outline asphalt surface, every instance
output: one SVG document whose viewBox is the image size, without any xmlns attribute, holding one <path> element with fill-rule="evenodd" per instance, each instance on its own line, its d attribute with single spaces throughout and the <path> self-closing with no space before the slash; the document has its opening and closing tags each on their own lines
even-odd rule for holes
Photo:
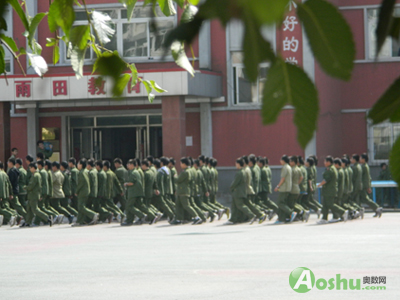
<svg viewBox="0 0 400 300">
<path fill-rule="evenodd" d="M 74 228 L 64 224 L 52 227 L 20 228 L 6 226 L 0 227 L 0 299 L 56 300 L 115 299 L 313 299 L 400 299 L 400 241 L 399 237 L 400 213 L 385 213 L 381 219 L 375 219 L 367 212 L 365 219 L 326 225 L 315 225 L 316 215 L 311 216 L 309 223 L 298 223 L 283 225 L 273 225 L 269 222 L 263 224 L 222 226 L 225 218 L 218 222 L 194 226 L 190 225 L 169 226 L 165 220 L 152 226 L 121 227 L 116 223 Z M 316 278 L 330 279 L 341 273 L 342 278 L 361 279 L 365 276 L 386 276 L 386 290 L 319 290 L 315 288 L 305 294 L 296 293 L 289 287 L 289 275 L 296 267 L 306 267 L 312 270 Z"/>
</svg>

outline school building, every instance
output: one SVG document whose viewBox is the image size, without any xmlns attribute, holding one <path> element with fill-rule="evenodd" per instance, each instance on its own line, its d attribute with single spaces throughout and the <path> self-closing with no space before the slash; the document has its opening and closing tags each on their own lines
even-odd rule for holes
<svg viewBox="0 0 400 300">
<path fill-rule="evenodd" d="M 179 21 L 182 10 L 177 8 L 178 16 L 157 17 L 158 32 L 150 25 L 150 7 L 142 7 L 143 2 L 138 2 L 132 20 L 128 23 L 126 10 L 117 0 L 92 0 L 87 2 L 89 9 L 105 12 L 112 18 L 116 33 L 105 47 L 117 51 L 128 61 L 135 62 L 142 78 L 155 81 L 169 92 L 157 95 L 154 103 L 149 103 L 144 87 L 126 88 L 122 99 L 116 100 L 111 97 L 111 82 L 106 78 L 99 87 L 94 84 L 98 76 L 91 73 L 95 55 L 90 49 L 86 54 L 83 78 L 77 80 L 71 67 L 66 44 L 60 44 L 60 62 L 51 66 L 53 48 L 44 46 L 47 38 L 54 35 L 49 32 L 46 18 L 39 26 L 37 39 L 43 47 L 42 55 L 49 64 L 49 70 L 42 79 L 38 77 L 23 55 L 20 61 L 27 70 L 27 76 L 23 76 L 18 64 L 6 53 L 8 72 L 7 79 L 0 77 L 0 160 L 8 159 L 12 147 L 18 147 L 20 157 L 36 154 L 36 141 L 42 139 L 54 146 L 53 160 L 65 160 L 71 157 L 92 157 L 98 159 L 122 158 L 126 162 L 129 158 L 162 155 L 175 157 L 204 155 L 216 157 L 219 163 L 221 191 L 226 193 L 234 171 L 234 161 L 239 156 L 252 153 L 268 157 L 276 175 L 282 154 L 307 156 L 314 153 L 319 157 L 368 152 L 373 166 L 387 161 L 390 148 L 400 132 L 400 125 L 386 123 L 374 126 L 366 119 L 367 111 L 400 73 L 400 45 L 395 40 L 387 39 L 377 63 L 374 58 L 375 48 L 374 32 L 377 24 L 379 0 L 332 0 L 350 24 L 354 35 L 357 51 L 353 76 L 349 82 L 343 82 L 326 76 L 313 57 L 301 26 L 294 12 L 296 2 L 291 3 L 289 12 L 281 27 L 266 27 L 263 34 L 271 40 L 275 49 L 289 62 L 302 66 L 318 87 L 320 102 L 320 112 L 317 133 L 304 151 L 296 142 L 296 129 L 292 121 L 294 112 L 292 107 L 286 106 L 275 125 L 263 126 L 260 113 L 263 86 L 267 79 L 269 64 L 260 65 L 260 77 L 256 83 L 250 83 L 246 76 L 243 64 L 242 47 L 243 25 L 235 20 L 225 29 L 216 21 L 206 22 L 193 45 L 195 73 L 194 78 L 176 65 L 171 56 L 162 60 L 163 50 L 161 46 L 167 34 Z M 12 25 L 5 34 L 13 36 L 19 47 L 27 47 L 26 39 L 21 34 L 25 31 L 16 14 L 9 10 L 6 15 L 7 22 Z M 29 0 L 26 5 L 30 13 L 48 11 L 49 1 Z M 88 22 L 82 8 L 76 7 L 76 25 Z"/>
</svg>

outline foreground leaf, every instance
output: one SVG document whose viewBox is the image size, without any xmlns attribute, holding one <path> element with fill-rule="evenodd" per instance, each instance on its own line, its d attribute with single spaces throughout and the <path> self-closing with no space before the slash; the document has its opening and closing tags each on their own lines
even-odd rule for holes
<svg viewBox="0 0 400 300">
<path fill-rule="evenodd" d="M 48 14 L 46 13 L 37 13 L 32 20 L 30 25 L 29 30 L 28 42 L 32 50 L 32 48 L 33 42 L 35 38 L 35 34 L 38 27 L 43 18 Z"/>
<path fill-rule="evenodd" d="M 76 78 L 79 79 L 83 77 L 83 70 L 85 55 L 87 48 L 81 49 L 78 48 L 78 47 L 74 47 L 76 48 L 71 49 L 70 60 L 71 58 L 71 63 L 72 67 L 75 72 Z"/>
<path fill-rule="evenodd" d="M 254 20 L 262 24 L 269 24 L 276 23 L 283 19 L 284 14 L 288 6 L 289 0 L 237 0 L 238 4 L 242 6 L 243 10 L 248 10 L 252 15 Z"/>
<path fill-rule="evenodd" d="M 377 37 L 376 44 L 376 57 L 378 57 L 380 51 L 385 42 L 390 30 L 392 23 L 394 9 L 396 2 L 396 0 L 383 0 L 379 9 L 379 17 L 377 27 L 375 32 Z"/>
<path fill-rule="evenodd" d="M 6 44 L 13 52 L 18 52 L 18 48 L 13 38 L 3 35 L 5 34 L 0 34 L 0 38 L 2 42 Z"/>
<path fill-rule="evenodd" d="M 48 17 L 49 28 L 51 32 L 55 32 L 57 29 L 59 26 L 63 31 L 67 38 L 69 38 L 70 31 L 75 20 L 75 13 L 73 7 L 74 0 L 54 0 L 52 4 L 50 5 Z"/>
<path fill-rule="evenodd" d="M 153 102 L 155 98 L 155 96 L 152 92 L 152 86 L 150 82 L 145 80 L 141 80 L 145 87 L 148 94 L 148 99 L 150 103 L 154 103 Z"/>
<path fill-rule="evenodd" d="M 389 120 L 392 122 L 400 122 L 400 76 L 384 93 L 378 100 L 374 105 L 368 114 L 368 117 L 373 120 L 373 124 L 377 124 Z"/>
<path fill-rule="evenodd" d="M 150 83 L 152 87 L 156 92 L 161 93 L 168 92 L 168 91 L 162 88 L 153 80 L 149 80 Z"/>
<path fill-rule="evenodd" d="M 319 110 L 317 92 L 313 83 L 304 71 L 300 68 L 291 64 L 286 63 L 279 57 L 269 70 L 263 93 L 262 117 L 264 124 L 271 124 L 275 122 L 286 103 L 295 107 L 294 123 L 297 127 L 297 140 L 304 149 L 312 138 L 317 126 L 317 121 Z"/>
<path fill-rule="evenodd" d="M 42 56 L 35 54 L 27 53 L 30 63 L 33 68 L 37 74 L 41 77 L 48 71 L 48 67 L 46 62 Z"/>
<path fill-rule="evenodd" d="M 137 0 L 119 0 L 120 4 L 121 2 L 127 10 L 127 18 L 129 22 L 133 16 L 134 8 L 137 2 Z"/>
<path fill-rule="evenodd" d="M 4 48 L 0 45 L 0 74 L 6 73 L 5 56 L 5 52 Z"/>
<path fill-rule="evenodd" d="M 129 68 L 131 71 L 131 79 L 132 77 L 131 84 L 131 88 L 132 88 L 137 85 L 138 79 L 138 72 L 135 64 L 134 63 L 130 63 L 132 64 L 129 64 Z"/>
<path fill-rule="evenodd" d="M 18 0 L 7 0 L 8 2 L 13 8 L 18 15 L 21 21 L 24 26 L 26 31 L 29 31 L 29 22 Z"/>
<path fill-rule="evenodd" d="M 111 52 L 113 53 L 106 52 L 100 57 L 98 57 L 95 63 L 95 70 L 103 76 L 107 76 L 112 77 L 116 82 L 120 76 L 125 69 L 127 68 L 127 64 L 121 59 L 117 52 Z"/>
<path fill-rule="evenodd" d="M 112 28 L 113 24 L 111 17 L 109 15 L 101 13 L 95 10 L 92 14 L 92 18 L 95 30 L 96 30 L 97 36 L 99 39 L 101 44 L 106 44 L 110 42 L 111 41 L 109 37 L 113 36 L 115 34 L 115 30 Z"/>
<path fill-rule="evenodd" d="M 123 93 L 124 90 L 129 82 L 130 78 L 131 80 L 131 75 L 127 74 L 122 74 L 114 83 L 114 85 L 112 91 L 113 95 L 116 97 L 120 97 Z"/>
<path fill-rule="evenodd" d="M 171 46 L 171 52 L 174 59 L 177 65 L 181 67 L 187 71 L 193 76 L 194 76 L 194 69 L 192 65 L 186 55 L 184 47 L 184 44 L 178 41 L 175 41 Z"/>
<path fill-rule="evenodd" d="M 397 138 L 397 139 L 393 146 L 389 159 L 389 165 L 393 179 L 393 180 L 397 182 L 400 187 L 400 138 Z"/>
<path fill-rule="evenodd" d="M 176 11 L 172 0 L 158 0 L 159 5 L 161 10 L 165 16 L 169 16 L 176 15 Z"/>
<path fill-rule="evenodd" d="M 70 41 L 73 47 L 77 47 L 81 50 L 82 50 L 87 47 L 88 41 L 90 38 L 90 26 L 88 25 L 80 25 L 72 28 L 70 35 Z"/>
<path fill-rule="evenodd" d="M 298 8 L 297 13 L 302 22 L 314 55 L 325 72 L 332 76 L 345 80 L 350 80 L 353 67 L 353 62 L 355 58 L 355 47 L 351 30 L 345 19 L 334 5 L 324 0 L 309 0 L 302 4 L 298 4 Z"/>
</svg>

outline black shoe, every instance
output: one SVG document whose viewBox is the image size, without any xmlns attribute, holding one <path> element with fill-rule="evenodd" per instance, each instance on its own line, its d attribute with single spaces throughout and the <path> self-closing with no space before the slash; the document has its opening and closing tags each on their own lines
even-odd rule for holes
<svg viewBox="0 0 400 300">
<path fill-rule="evenodd" d="M 210 217 L 210 222 L 211 224 L 214 220 L 216 216 L 214 215 L 216 214 L 212 214 Z"/>
<path fill-rule="evenodd" d="M 198 225 L 203 223 L 203 220 L 199 217 L 197 217 L 193 219 L 192 225 Z"/>
<path fill-rule="evenodd" d="M 72 215 L 71 214 L 68 218 L 69 225 L 70 224 L 72 224 L 74 216 Z"/>
<path fill-rule="evenodd" d="M 53 216 L 49 216 L 48 221 L 49 226 L 52 227 L 53 223 Z"/>
<path fill-rule="evenodd" d="M 136 221 L 131 225 L 142 225 L 143 223 L 144 222 L 140 219 Z"/>
<path fill-rule="evenodd" d="M 120 224 L 122 225 L 120 226 L 131 226 L 135 224 L 131 222 L 130 223 L 124 222 Z"/>
<path fill-rule="evenodd" d="M 182 222 L 178 220 L 174 220 L 170 222 L 170 225 L 181 225 L 182 223 Z"/>
</svg>

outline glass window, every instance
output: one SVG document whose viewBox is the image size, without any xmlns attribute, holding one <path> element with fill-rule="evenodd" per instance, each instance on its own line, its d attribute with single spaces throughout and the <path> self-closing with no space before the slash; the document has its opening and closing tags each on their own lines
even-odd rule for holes
<svg viewBox="0 0 400 300">
<path fill-rule="evenodd" d="M 70 127 L 90 127 L 94 126 L 94 118 L 70 118 Z"/>
<path fill-rule="evenodd" d="M 7 24 L 7 31 L 1 31 L 4 35 L 9 37 L 13 37 L 13 25 L 12 20 L 13 22 L 12 13 L 12 8 L 8 5 L 7 5 L 3 16 Z M 7 72 L 9 74 L 13 72 L 13 63 L 14 61 L 11 53 L 7 48 L 3 46 L 3 48 L 5 51 L 5 68 Z"/>
<path fill-rule="evenodd" d="M 369 9 L 367 12 L 368 41 L 368 47 L 369 51 L 368 56 L 369 59 L 374 59 L 376 52 L 376 33 L 375 33 L 378 21 L 379 13 L 379 9 Z M 388 37 L 385 42 L 379 54 L 379 58 L 385 58 L 400 57 L 400 43 L 394 39 Z M 400 8 L 396 8 L 394 12 L 394 17 L 400 17 Z"/>
<path fill-rule="evenodd" d="M 400 136 L 400 123 L 386 123 L 377 125 L 371 127 L 370 133 L 370 137 L 371 141 L 370 145 L 372 149 L 372 158 L 374 161 L 387 160 L 389 159 L 389 155 L 391 150 L 394 143 Z"/>
<path fill-rule="evenodd" d="M 97 125 L 98 127 L 103 126 L 116 126 L 137 125 L 146 125 L 146 116 L 134 116 L 130 117 L 101 117 L 97 118 Z"/>
<path fill-rule="evenodd" d="M 267 75 L 269 67 L 268 64 L 261 64 L 259 70 L 259 77 L 257 82 L 253 83 L 249 80 L 246 74 L 246 70 L 242 64 L 243 56 L 241 52 L 232 52 L 233 74 L 234 102 L 234 104 L 257 104 L 261 103 L 262 99 L 262 94 L 265 83 L 267 79 Z"/>
<path fill-rule="evenodd" d="M 165 54 L 162 45 L 168 33 L 173 29 L 176 24 L 176 16 L 165 17 L 158 5 L 155 10 L 156 17 L 154 17 L 152 6 L 143 6 L 140 2 L 134 9 L 132 20 L 128 22 L 126 9 L 96 9 L 96 10 L 109 15 L 112 20 L 115 33 L 111 38 L 110 42 L 104 45 L 105 48 L 114 51 L 116 50 L 123 55 L 124 58 L 133 58 L 142 60 L 152 58 L 160 58 Z M 76 19 L 73 26 L 87 24 L 87 19 L 85 11 L 76 11 Z M 97 57 L 92 49 L 88 49 L 85 57 L 88 61 L 92 61 Z M 69 59 L 68 46 L 66 46 L 64 52 L 63 58 L 64 62 Z"/>
<path fill-rule="evenodd" d="M 162 124 L 162 117 L 161 115 L 157 115 L 155 116 L 149 116 L 149 123 L 152 124 Z"/>
</svg>

